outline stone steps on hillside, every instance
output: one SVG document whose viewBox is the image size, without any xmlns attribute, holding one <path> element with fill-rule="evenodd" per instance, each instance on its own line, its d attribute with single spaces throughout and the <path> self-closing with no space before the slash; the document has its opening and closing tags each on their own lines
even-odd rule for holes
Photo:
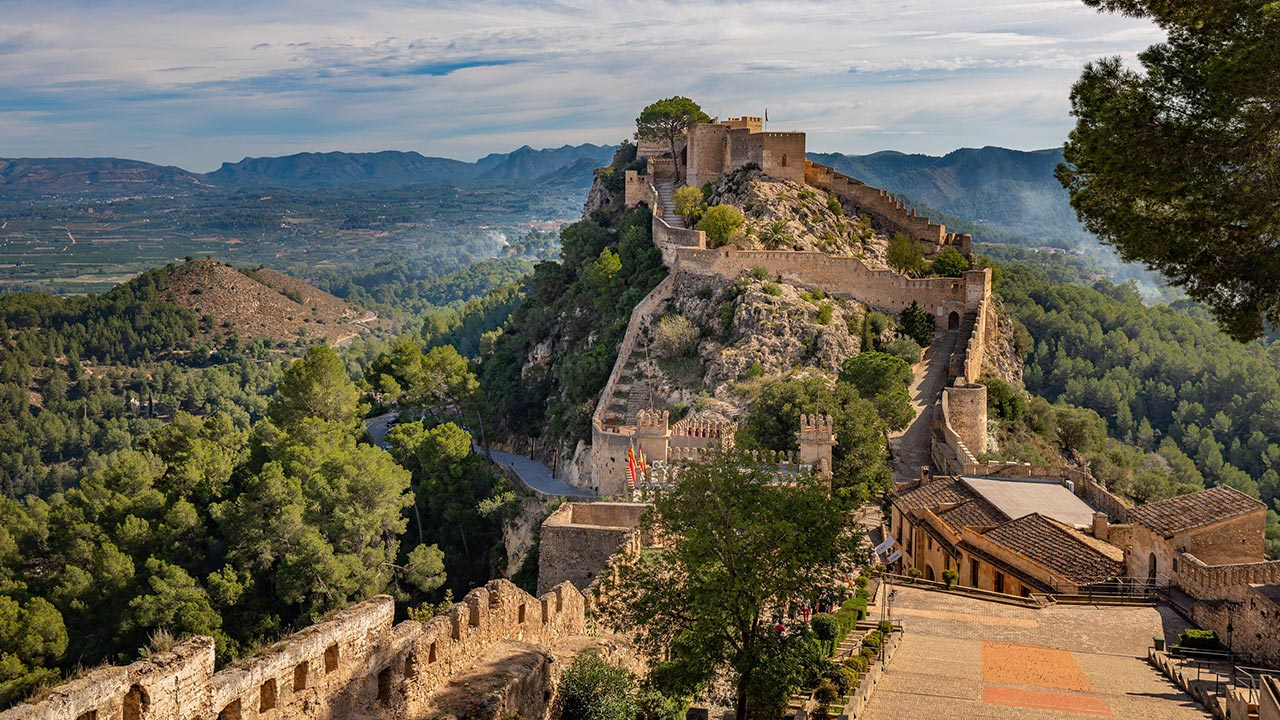
<svg viewBox="0 0 1280 720">
<path fill-rule="evenodd" d="M 675 189 L 673 183 L 660 183 L 655 186 L 661 206 L 661 215 L 664 221 L 672 227 L 679 228 L 686 228 L 684 219 L 675 212 L 674 203 L 674 195 Z"/>
</svg>

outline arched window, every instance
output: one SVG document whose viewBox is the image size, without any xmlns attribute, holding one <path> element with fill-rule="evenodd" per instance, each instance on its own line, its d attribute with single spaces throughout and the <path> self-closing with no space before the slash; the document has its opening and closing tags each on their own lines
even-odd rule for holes
<svg viewBox="0 0 1280 720">
<path fill-rule="evenodd" d="M 1157 556 L 1152 552 L 1149 556 L 1149 561 L 1148 580 L 1154 581 L 1157 576 L 1158 566 Z"/>
<path fill-rule="evenodd" d="M 948 317 L 948 330 L 957 330 L 960 325 L 960 317 L 958 312 L 952 311 Z"/>
<path fill-rule="evenodd" d="M 781 154 L 780 166 L 782 167 L 786 167 L 787 165 L 787 156 L 784 152 L 783 154 Z"/>
</svg>

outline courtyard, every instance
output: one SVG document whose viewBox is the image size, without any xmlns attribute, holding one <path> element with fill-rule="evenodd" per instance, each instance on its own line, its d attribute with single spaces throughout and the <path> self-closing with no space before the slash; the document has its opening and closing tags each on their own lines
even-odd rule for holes
<svg viewBox="0 0 1280 720">
<path fill-rule="evenodd" d="M 893 619 L 903 623 L 906 633 L 887 673 L 876 690 L 864 716 L 873 720 L 916 720 L 922 718 L 1026 720 L 1070 720 L 1074 718 L 1132 718 L 1146 720 L 1209 719 L 1204 709 L 1170 683 L 1145 661 L 1153 635 L 1173 639 L 1186 624 L 1167 607 L 1106 607 L 1083 605 L 1057 605 L 1038 610 L 901 586 L 892 605 Z"/>
</svg>

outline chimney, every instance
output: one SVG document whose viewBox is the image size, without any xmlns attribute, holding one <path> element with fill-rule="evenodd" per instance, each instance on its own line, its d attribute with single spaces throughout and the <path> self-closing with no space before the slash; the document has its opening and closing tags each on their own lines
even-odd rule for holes
<svg viewBox="0 0 1280 720">
<path fill-rule="evenodd" d="M 1094 537 L 1100 540 L 1107 541 L 1109 536 L 1109 523 L 1108 516 L 1102 512 L 1095 512 L 1093 519 L 1093 533 Z"/>
</svg>

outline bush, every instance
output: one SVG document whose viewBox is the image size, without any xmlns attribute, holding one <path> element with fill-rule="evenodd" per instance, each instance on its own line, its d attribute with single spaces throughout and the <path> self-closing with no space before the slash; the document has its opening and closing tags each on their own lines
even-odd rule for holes
<svg viewBox="0 0 1280 720">
<path fill-rule="evenodd" d="M 862 646 L 865 648 L 870 648 L 878 651 L 881 647 L 883 643 L 883 637 L 878 630 L 872 630 L 865 635 L 862 641 Z"/>
<path fill-rule="evenodd" d="M 814 614 L 810 621 L 810 626 L 813 631 L 816 638 L 821 642 L 828 643 L 836 640 L 839 636 L 840 629 L 837 620 L 833 615 L 826 613 Z"/>
<path fill-rule="evenodd" d="M 586 653 L 577 657 L 564 674 L 559 687 L 561 712 L 560 717 L 564 720 L 635 720 L 638 710 L 635 677 L 627 670 L 610 665 L 594 653 Z"/>
<path fill-rule="evenodd" d="M 990 377 L 983 377 L 977 381 L 988 388 L 987 404 L 990 412 L 1002 421 L 1010 423 L 1014 423 L 1021 420 L 1027 409 L 1027 402 L 1016 389 L 1008 383 L 998 378 Z"/>
<path fill-rule="evenodd" d="M 910 275 L 922 275 L 928 267 L 918 241 L 903 232 L 897 232 L 890 240 L 886 252 L 886 260 L 891 267 L 903 273 Z"/>
<path fill-rule="evenodd" d="M 922 347 L 914 340 L 908 337 L 899 337 L 882 345 L 881 352 L 900 358 L 909 364 L 913 365 L 921 361 L 922 355 Z"/>
<path fill-rule="evenodd" d="M 706 233 L 712 247 L 723 245 L 731 240 L 741 229 L 744 224 L 745 219 L 741 211 L 734 206 L 721 204 L 706 209 L 697 223 L 696 228 Z"/>
<path fill-rule="evenodd" d="M 819 307 L 815 315 L 814 320 L 815 323 L 821 325 L 827 325 L 831 322 L 833 314 L 833 306 L 829 303 L 822 303 Z"/>
<path fill-rule="evenodd" d="M 870 664 L 868 659 L 859 653 L 845 661 L 845 666 L 860 674 L 866 672 L 869 668 Z"/>
<path fill-rule="evenodd" d="M 1220 644 L 1215 632 L 1211 630 L 1188 629 L 1183 631 L 1179 634 L 1179 646 L 1184 648 L 1205 649 L 1211 650 L 1220 648 Z"/>
<path fill-rule="evenodd" d="M 835 195 L 829 195 L 827 203 L 828 209 L 834 214 L 838 216 L 843 216 L 844 212 L 843 206 Z"/>
<path fill-rule="evenodd" d="M 699 187 L 685 186 L 676 190 L 673 196 L 675 213 L 685 219 L 688 224 L 692 225 L 697 223 L 701 216 L 705 207 L 703 191 Z"/>
<path fill-rule="evenodd" d="M 883 635 L 887 635 L 891 633 L 893 628 L 892 622 L 887 620 L 883 620 L 878 623 L 878 628 L 879 632 Z"/>
<path fill-rule="evenodd" d="M 764 266 L 754 266 L 751 271 L 751 275 L 755 280 L 765 281 L 769 279 L 769 270 Z"/>
<path fill-rule="evenodd" d="M 959 277 L 970 268 L 970 263 L 953 247 L 947 247 L 937 255 L 932 264 L 932 272 L 936 275 L 950 277 Z"/>
<path fill-rule="evenodd" d="M 781 288 L 778 284 L 771 281 L 767 281 L 762 284 L 762 289 L 765 294 L 776 297 L 782 294 Z"/>
<path fill-rule="evenodd" d="M 908 575 L 909 577 L 917 579 L 923 577 L 923 572 L 917 568 L 909 568 Z"/>
<path fill-rule="evenodd" d="M 957 571 L 952 569 L 947 569 L 942 572 L 942 578 L 948 588 L 953 587 L 958 580 L 959 575 Z"/>
<path fill-rule="evenodd" d="M 698 329 L 684 315 L 670 314 L 660 318 L 653 328 L 652 350 L 660 357 L 668 359 L 680 358 L 690 354 L 696 349 L 700 334 Z"/>
<path fill-rule="evenodd" d="M 903 332 L 923 347 L 928 346 L 932 341 L 935 330 L 934 322 L 927 312 L 923 310 L 917 301 L 913 301 L 911 305 L 900 314 L 899 323 Z"/>
<path fill-rule="evenodd" d="M 819 703 L 826 704 L 833 702 L 841 696 L 834 682 L 829 678 L 824 678 L 818 685 L 814 693 L 814 697 Z"/>
<path fill-rule="evenodd" d="M 852 384 L 862 397 L 869 399 L 896 390 L 902 390 L 908 388 L 913 377 L 910 364 L 901 359 L 885 353 L 865 351 L 844 361 L 838 379 Z"/>
</svg>

